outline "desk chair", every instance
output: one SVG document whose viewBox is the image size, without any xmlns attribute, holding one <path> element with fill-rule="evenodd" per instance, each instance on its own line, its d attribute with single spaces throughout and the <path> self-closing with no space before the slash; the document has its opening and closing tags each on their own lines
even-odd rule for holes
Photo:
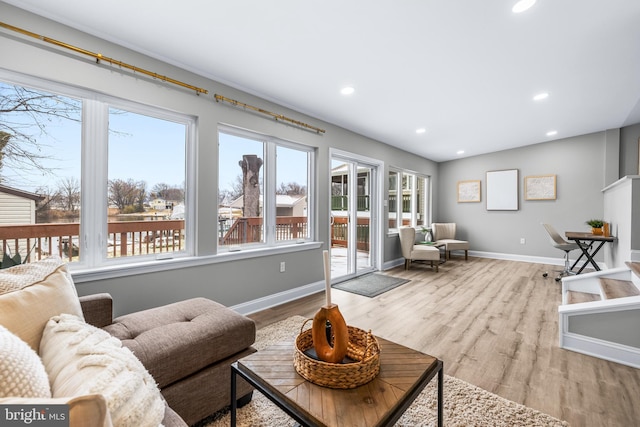
<svg viewBox="0 0 640 427">
<path fill-rule="evenodd" d="M 570 266 L 569 256 L 569 252 L 570 252 L 581 247 L 576 243 L 572 243 L 568 242 L 561 237 L 553 227 L 549 224 L 542 223 L 543 228 L 544 227 L 552 241 L 552 245 L 556 248 L 561 250 L 565 252 L 565 261 L 563 270 L 553 270 L 559 272 L 559 275 L 554 280 L 559 281 L 565 276 L 574 275 L 578 273 L 572 271 L 572 266 Z M 545 272 L 542 277 L 547 277 L 549 273 Z"/>
</svg>

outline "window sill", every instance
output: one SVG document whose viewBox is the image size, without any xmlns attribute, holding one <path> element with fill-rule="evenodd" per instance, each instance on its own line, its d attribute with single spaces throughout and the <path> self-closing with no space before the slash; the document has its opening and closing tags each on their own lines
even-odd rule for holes
<svg viewBox="0 0 640 427">
<path fill-rule="evenodd" d="M 171 270 L 188 267 L 207 265 L 253 258 L 257 257 L 318 249 L 322 247 L 323 242 L 307 242 L 274 247 L 245 249 L 238 251 L 220 253 L 216 255 L 161 259 L 136 263 L 114 265 L 88 270 L 74 270 L 72 264 L 70 270 L 75 284 L 98 280 Z"/>
</svg>

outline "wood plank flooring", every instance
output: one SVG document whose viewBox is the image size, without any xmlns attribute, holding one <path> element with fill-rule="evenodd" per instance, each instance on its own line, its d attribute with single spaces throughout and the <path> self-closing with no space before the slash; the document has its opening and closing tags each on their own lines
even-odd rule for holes
<svg viewBox="0 0 640 427">
<path fill-rule="evenodd" d="M 383 273 L 410 279 L 408 283 L 374 298 L 365 297 L 334 289 L 331 300 L 338 305 L 348 324 L 372 331 L 379 336 L 437 357 L 444 361 L 445 372 L 503 397 L 567 421 L 573 427 L 607 426 L 616 427 L 640 426 L 640 370 L 558 348 L 558 306 L 561 302 L 561 285 L 551 277 L 543 278 L 542 273 L 557 267 L 539 264 L 469 257 L 469 261 L 455 255 L 434 273 L 428 265 L 414 264 L 408 272 L 399 266 Z M 250 315 L 260 328 L 296 314 L 312 318 L 324 301 L 324 292 Z"/>
</svg>

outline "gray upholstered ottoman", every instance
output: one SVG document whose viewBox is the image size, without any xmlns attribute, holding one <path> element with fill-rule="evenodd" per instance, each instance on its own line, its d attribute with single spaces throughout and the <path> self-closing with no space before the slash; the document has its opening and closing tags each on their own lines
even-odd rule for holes
<svg viewBox="0 0 640 427">
<path fill-rule="evenodd" d="M 230 404 L 230 363 L 255 351 L 251 346 L 255 340 L 255 325 L 252 320 L 216 302 L 203 298 L 195 298 L 118 317 L 103 328 L 122 341 L 141 361 L 157 382 L 167 403 L 190 425 Z M 239 387 L 238 396 L 244 396 L 240 404 L 250 401 L 252 389 L 244 381 Z"/>
</svg>

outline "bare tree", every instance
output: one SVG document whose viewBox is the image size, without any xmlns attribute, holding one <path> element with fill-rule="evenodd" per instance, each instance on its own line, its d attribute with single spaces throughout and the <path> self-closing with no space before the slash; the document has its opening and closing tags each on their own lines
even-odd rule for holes
<svg viewBox="0 0 640 427">
<path fill-rule="evenodd" d="M 276 190 L 276 194 L 285 195 L 306 195 L 306 186 L 301 185 L 295 182 L 291 182 L 287 184 L 281 183 L 279 188 Z"/>
<path fill-rule="evenodd" d="M 225 200 L 229 202 L 233 201 L 242 196 L 243 192 L 243 180 L 242 175 L 237 175 L 235 181 L 230 183 L 231 189 L 223 189 L 219 191 L 219 203 L 223 203 Z"/>
<path fill-rule="evenodd" d="M 17 171 L 26 171 L 35 169 L 44 173 L 52 171 L 43 165 L 43 161 L 52 157 L 41 153 L 43 145 L 38 139 L 43 135 L 48 135 L 48 128 L 66 120 L 80 123 L 81 119 L 81 102 L 74 99 L 20 86 L 11 85 L 0 82 L 0 136 L 0 171 L 3 166 L 10 166 Z M 0 175 L 0 183 L 4 179 Z"/>
<path fill-rule="evenodd" d="M 184 201 L 184 189 L 176 186 L 171 186 L 165 183 L 159 183 L 155 184 L 150 193 L 150 198 L 160 198 L 171 201 L 175 201 L 180 202 Z"/>
<path fill-rule="evenodd" d="M 139 181 L 136 186 L 135 199 L 133 204 L 135 212 L 144 212 L 144 203 L 147 198 L 146 182 L 142 181 Z"/>
<path fill-rule="evenodd" d="M 51 215 L 52 207 L 56 207 L 59 206 L 60 194 L 58 189 L 54 189 L 47 186 L 43 186 L 36 189 L 35 193 L 43 197 L 43 199 L 37 204 L 36 209 L 36 223 L 50 222 L 52 218 Z"/>
<path fill-rule="evenodd" d="M 146 195 L 146 183 L 142 181 L 140 182 L 136 182 L 132 179 L 125 180 L 121 179 L 116 179 L 108 181 L 108 195 L 109 203 L 117 206 L 122 213 L 128 210 L 135 212 L 140 212 L 144 210 L 143 205 Z"/>
<path fill-rule="evenodd" d="M 3 160 L 3 153 L 12 135 L 4 131 L 0 131 L 0 170 L 2 170 Z M 1 175 L 0 177 L 0 182 L 1 180 Z"/>
<path fill-rule="evenodd" d="M 81 189 L 80 182 L 74 177 L 68 177 L 59 181 L 58 188 L 58 197 L 61 208 L 68 212 L 76 212 L 80 206 L 80 193 Z"/>
<path fill-rule="evenodd" d="M 166 193 L 170 187 L 168 184 L 164 183 L 158 183 L 153 186 L 153 187 L 150 193 L 150 197 L 153 198 L 161 198 L 166 199 Z"/>
</svg>

